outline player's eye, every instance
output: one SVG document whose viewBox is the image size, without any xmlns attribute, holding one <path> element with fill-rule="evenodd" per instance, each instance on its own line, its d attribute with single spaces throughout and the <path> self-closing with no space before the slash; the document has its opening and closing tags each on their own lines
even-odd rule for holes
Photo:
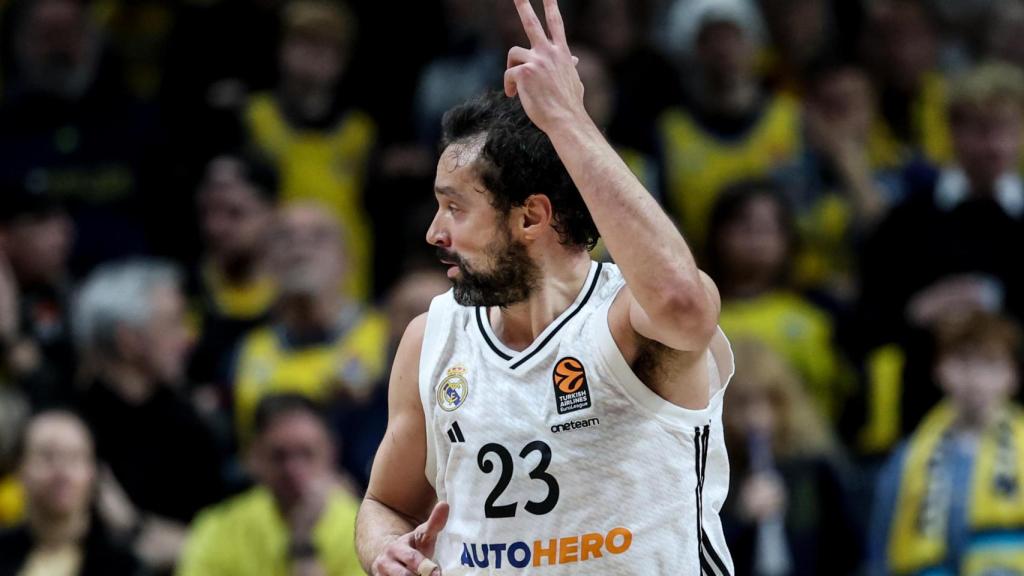
<svg viewBox="0 0 1024 576">
<path fill-rule="evenodd" d="M 457 206 L 453 204 L 448 204 L 447 209 L 450 214 L 454 215 L 462 210 Z"/>
</svg>

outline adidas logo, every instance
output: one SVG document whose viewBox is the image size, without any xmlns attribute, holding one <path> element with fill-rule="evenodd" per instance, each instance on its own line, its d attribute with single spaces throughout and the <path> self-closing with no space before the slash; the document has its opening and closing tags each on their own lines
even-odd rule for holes
<svg viewBox="0 0 1024 576">
<path fill-rule="evenodd" d="M 457 421 L 452 423 L 452 425 L 447 431 L 447 435 L 452 443 L 465 443 L 465 438 Z"/>
</svg>

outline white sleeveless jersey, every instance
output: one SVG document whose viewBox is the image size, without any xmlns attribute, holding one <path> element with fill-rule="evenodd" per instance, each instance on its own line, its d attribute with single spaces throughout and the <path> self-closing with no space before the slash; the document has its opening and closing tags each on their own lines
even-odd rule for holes
<svg viewBox="0 0 1024 576">
<path fill-rule="evenodd" d="M 519 353 L 504 346 L 492 332 L 486 309 L 458 306 L 450 292 L 436 298 L 430 307 L 420 362 L 419 387 L 426 420 L 427 442 L 426 475 L 441 500 L 450 503 L 450 518 L 437 543 L 435 557 L 445 576 L 470 574 L 603 575 L 731 575 L 733 566 L 720 526 L 719 513 L 728 492 L 729 470 L 721 423 L 723 393 L 734 369 L 731 349 L 720 329 L 712 341 L 708 362 L 712 397 L 706 410 L 687 410 L 662 400 L 634 375 L 612 338 L 607 321 L 609 306 L 625 282 L 616 266 L 594 263 L 578 298 L 529 347 Z"/>
</svg>

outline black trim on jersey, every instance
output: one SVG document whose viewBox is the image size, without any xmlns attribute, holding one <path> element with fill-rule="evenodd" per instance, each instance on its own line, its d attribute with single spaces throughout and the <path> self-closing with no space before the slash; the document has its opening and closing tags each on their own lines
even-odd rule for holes
<svg viewBox="0 0 1024 576">
<path fill-rule="evenodd" d="M 484 309 L 481 307 L 477 307 L 476 312 L 477 322 L 480 334 L 491 349 L 500 357 L 504 360 L 511 360 L 512 357 L 503 352 L 492 342 L 488 336 L 483 323 L 484 322 L 482 312 Z"/>
<path fill-rule="evenodd" d="M 701 571 L 701 576 L 718 576 L 712 567 L 708 562 L 707 558 L 701 553 L 700 559 Z"/>
<path fill-rule="evenodd" d="M 709 556 L 712 562 L 722 576 L 731 576 L 725 564 L 714 549 L 712 544 L 709 539 L 706 532 L 702 531 L 702 537 L 703 545 L 706 555 Z M 702 557 L 702 563 L 706 560 Z"/>
<path fill-rule="evenodd" d="M 694 442 L 695 456 L 694 460 L 696 480 L 695 490 L 696 508 L 696 529 L 698 552 L 698 556 L 701 561 L 702 570 L 704 569 L 706 562 L 703 551 L 703 539 L 700 537 L 703 532 L 702 521 L 702 492 L 703 482 L 701 462 L 701 429 L 698 427 L 694 427 Z"/>
<path fill-rule="evenodd" d="M 575 315 L 579 313 L 589 300 L 595 290 L 600 278 L 603 262 L 598 262 L 591 282 L 583 298 L 544 339 L 541 343 L 534 348 L 530 353 L 517 360 L 509 367 L 515 370 L 545 348 L 558 331 L 568 323 Z M 498 356 L 507 361 L 514 359 L 500 350 L 488 336 L 484 326 L 483 307 L 477 307 L 477 321 L 480 333 L 487 344 Z"/>
<path fill-rule="evenodd" d="M 705 477 L 710 433 L 710 424 L 703 427 L 695 427 L 694 432 L 695 462 L 695 469 L 697 477 L 696 495 L 697 507 L 698 554 L 700 561 L 702 575 L 711 576 L 731 576 L 725 564 L 714 548 L 702 525 L 703 507 L 703 489 Z"/>
<path fill-rule="evenodd" d="M 710 425 L 705 425 L 703 428 L 701 448 L 701 487 L 703 490 L 703 486 L 706 475 L 706 469 L 710 431 Z"/>
</svg>

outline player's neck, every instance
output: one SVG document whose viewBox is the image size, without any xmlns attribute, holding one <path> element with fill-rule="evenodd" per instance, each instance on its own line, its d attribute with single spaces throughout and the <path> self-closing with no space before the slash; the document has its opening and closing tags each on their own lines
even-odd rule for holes
<svg viewBox="0 0 1024 576">
<path fill-rule="evenodd" d="M 568 257 L 562 256 L 557 261 L 542 264 L 543 276 L 538 287 L 526 301 L 504 308 L 491 308 L 490 315 L 492 328 L 500 340 L 507 346 L 515 350 L 525 349 L 560 315 L 572 304 L 582 290 L 590 269 L 591 260 L 588 252 L 582 251 Z"/>
</svg>

